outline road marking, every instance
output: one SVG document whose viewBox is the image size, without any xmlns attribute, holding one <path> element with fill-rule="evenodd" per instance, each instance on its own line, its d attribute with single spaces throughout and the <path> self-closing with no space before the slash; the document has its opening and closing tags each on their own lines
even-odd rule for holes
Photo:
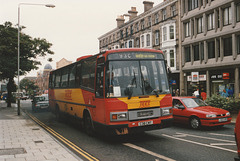
<svg viewBox="0 0 240 161">
<path fill-rule="evenodd" d="M 76 145 L 68 140 L 58 133 L 40 121 L 35 117 L 26 111 L 26 114 L 39 125 L 54 136 L 70 147 L 74 150 L 79 154 L 87 159 L 87 160 L 92 161 L 99 161 L 98 159 L 92 156 L 88 153 L 80 148 Z"/>
<path fill-rule="evenodd" d="M 236 143 L 210 143 L 210 145 L 216 146 L 227 145 L 236 145 Z"/>
<path fill-rule="evenodd" d="M 184 139 L 171 136 L 170 135 L 162 134 L 163 136 L 174 139 L 186 142 L 199 145 L 208 147 L 222 150 L 231 152 L 236 153 L 238 152 L 230 149 L 228 149 L 224 148 L 211 145 L 201 143 L 188 140 Z"/>
<path fill-rule="evenodd" d="M 208 134 L 213 135 L 222 136 L 235 137 L 234 135 L 221 134 L 211 133 Z"/>
<path fill-rule="evenodd" d="M 205 139 L 219 141 L 224 142 L 235 143 L 235 141 L 226 140 L 214 138 L 208 137 L 206 137 L 194 135 L 181 133 L 176 133 L 178 134 L 185 135 L 193 137 Z"/>
<path fill-rule="evenodd" d="M 175 161 L 175 160 L 164 156 L 153 152 L 143 148 L 130 143 L 124 143 L 123 145 L 127 146 L 132 148 L 143 152 L 151 155 L 157 157 L 161 159 L 163 159 L 167 161 Z"/>
</svg>

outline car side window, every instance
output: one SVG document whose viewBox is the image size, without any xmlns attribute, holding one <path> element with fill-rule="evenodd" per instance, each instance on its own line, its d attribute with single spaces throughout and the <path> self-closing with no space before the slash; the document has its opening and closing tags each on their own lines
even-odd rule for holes
<svg viewBox="0 0 240 161">
<path fill-rule="evenodd" d="M 173 108 L 174 108 L 178 109 L 181 105 L 183 108 L 183 105 L 180 100 L 174 99 L 173 102 Z"/>
</svg>

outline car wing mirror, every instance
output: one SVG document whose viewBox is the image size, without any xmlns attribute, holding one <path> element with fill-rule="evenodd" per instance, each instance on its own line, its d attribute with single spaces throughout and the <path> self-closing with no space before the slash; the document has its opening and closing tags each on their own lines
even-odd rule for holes
<svg viewBox="0 0 240 161">
<path fill-rule="evenodd" d="M 179 104 L 178 109 L 182 109 L 182 110 L 186 108 L 182 105 L 180 105 Z"/>
</svg>

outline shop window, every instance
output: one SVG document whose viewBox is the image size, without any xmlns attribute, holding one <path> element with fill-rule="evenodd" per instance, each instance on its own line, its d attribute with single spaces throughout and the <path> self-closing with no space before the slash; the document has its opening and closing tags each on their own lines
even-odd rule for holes
<svg viewBox="0 0 240 161">
<path fill-rule="evenodd" d="M 224 56 L 231 56 L 232 54 L 232 38 L 231 37 L 229 38 L 225 38 L 224 41 Z"/>
</svg>

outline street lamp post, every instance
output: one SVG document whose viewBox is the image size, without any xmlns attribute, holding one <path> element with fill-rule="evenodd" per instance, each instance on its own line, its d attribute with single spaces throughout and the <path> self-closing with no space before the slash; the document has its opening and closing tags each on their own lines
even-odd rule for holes
<svg viewBox="0 0 240 161">
<path fill-rule="evenodd" d="M 19 79 L 20 73 L 19 75 L 20 65 L 20 31 L 21 33 L 20 28 L 20 6 L 23 5 L 39 5 L 47 7 L 53 8 L 56 6 L 52 4 L 39 4 L 25 3 L 21 3 L 19 4 L 18 5 L 18 66 L 17 70 L 18 80 L 18 93 L 17 91 L 18 95 L 17 97 L 18 103 L 17 101 L 18 111 L 18 115 L 20 115 L 20 96 L 19 98 L 20 94 L 20 83 Z"/>
</svg>

